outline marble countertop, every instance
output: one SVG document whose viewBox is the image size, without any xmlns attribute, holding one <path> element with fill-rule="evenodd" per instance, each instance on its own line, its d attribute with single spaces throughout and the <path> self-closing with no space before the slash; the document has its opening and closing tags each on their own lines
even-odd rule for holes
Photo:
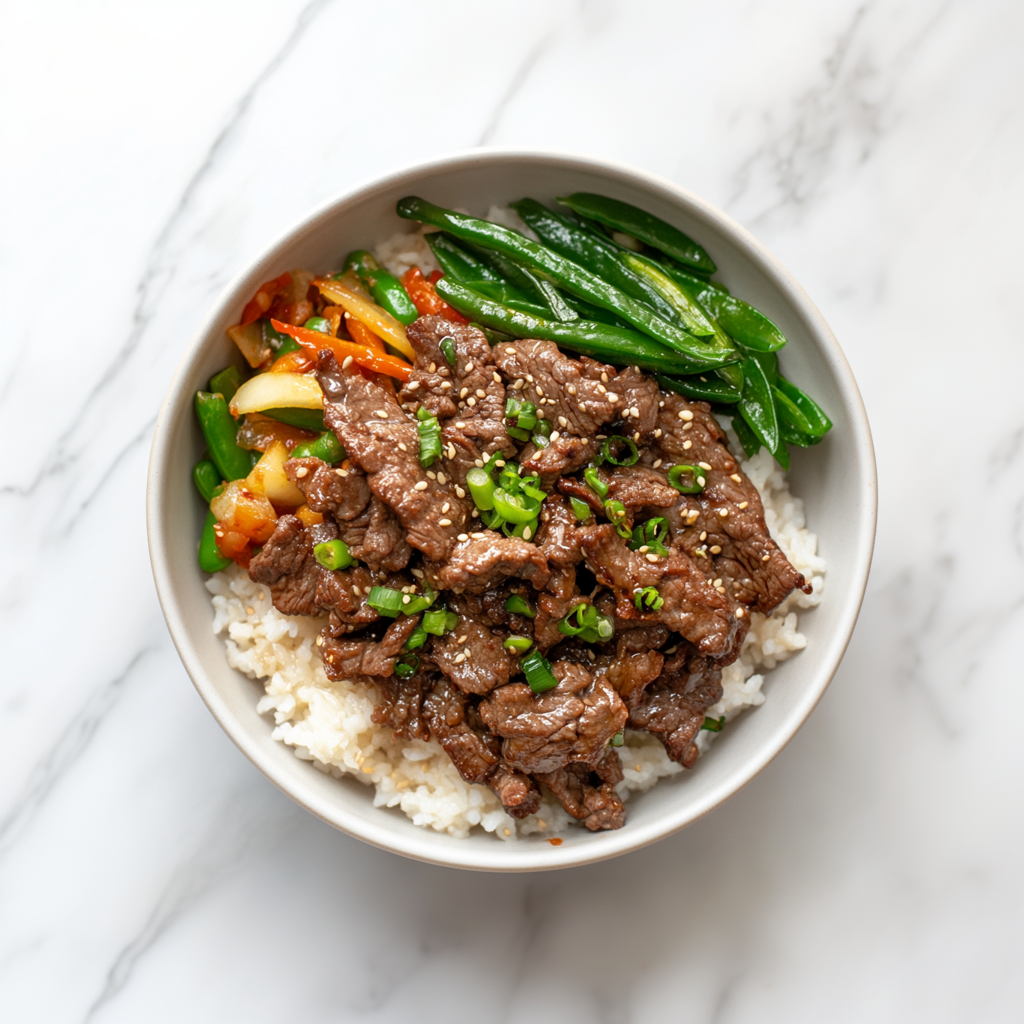
<svg viewBox="0 0 1024 1024">
<path fill-rule="evenodd" d="M 1010 1021 L 1022 1015 L 1022 746 L 1014 722 L 1024 695 L 1013 639 L 1024 626 L 1024 347 L 1019 315 L 1024 155 L 1024 11 L 1012 2 L 729 0 L 713 4 L 608 1 L 357 5 L 336 0 L 217 0 L 175 4 L 41 2 L 3 7 L 3 335 L 0 608 L 0 1019 L 6 1022 L 339 1021 L 786 1022 Z M 834 328 L 858 376 L 875 432 L 882 499 L 874 571 L 851 649 L 818 711 L 770 769 L 710 817 L 647 850 L 602 865 L 544 875 L 495 877 L 433 868 L 376 851 L 325 826 L 278 792 L 236 750 L 201 704 L 173 650 L 154 594 L 146 546 L 143 487 L 155 414 L 176 362 L 219 290 L 257 251 L 312 207 L 359 180 L 414 159 L 481 144 L 559 148 L 617 158 L 665 175 L 721 205 L 764 240 L 804 284 Z"/>
</svg>

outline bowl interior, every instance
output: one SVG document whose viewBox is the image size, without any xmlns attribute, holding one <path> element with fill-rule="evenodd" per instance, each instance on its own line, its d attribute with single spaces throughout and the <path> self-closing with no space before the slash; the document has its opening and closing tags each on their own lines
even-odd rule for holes
<svg viewBox="0 0 1024 1024">
<path fill-rule="evenodd" d="M 697 819 L 744 785 L 787 743 L 820 698 L 837 667 L 855 623 L 867 577 L 874 534 L 875 480 L 870 434 L 860 397 L 843 355 L 823 319 L 794 280 L 762 246 L 721 212 L 673 185 L 630 169 L 579 158 L 523 153 L 475 153 L 419 166 L 359 189 L 323 207 L 266 252 L 225 291 L 179 367 L 158 421 L 151 461 L 148 508 L 151 554 L 159 596 L 176 646 L 202 698 L 238 747 L 283 791 L 332 825 L 391 851 L 438 863 L 494 870 L 531 870 L 591 862 L 645 845 Z M 816 532 L 828 567 L 824 604 L 800 617 L 809 648 L 770 673 L 766 704 L 738 719 L 693 770 L 671 777 L 629 802 L 627 824 L 618 832 L 593 834 L 573 829 L 558 848 L 537 836 L 505 843 L 481 831 L 462 841 L 414 826 L 401 812 L 372 807 L 372 789 L 356 781 L 324 775 L 271 737 L 272 724 L 254 710 L 263 687 L 227 666 L 222 640 L 211 633 L 211 603 L 194 556 L 203 514 L 190 482 L 190 469 L 205 447 L 192 414 L 192 396 L 213 373 L 239 356 L 224 333 L 259 283 L 289 268 L 334 269 L 352 248 L 370 248 L 397 231 L 416 229 L 394 213 L 396 200 L 410 193 L 476 214 L 528 195 L 547 203 L 571 191 L 598 191 L 639 205 L 673 223 L 705 245 L 720 267 L 719 279 L 772 318 L 790 339 L 782 357 L 785 374 L 814 395 L 836 424 L 822 445 L 794 452 L 791 488 L 805 503 L 809 527 Z"/>
</svg>

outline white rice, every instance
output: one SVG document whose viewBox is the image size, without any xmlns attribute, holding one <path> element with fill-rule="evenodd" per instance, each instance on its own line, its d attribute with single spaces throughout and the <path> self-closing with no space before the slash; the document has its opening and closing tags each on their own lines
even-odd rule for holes
<svg viewBox="0 0 1024 1024">
<path fill-rule="evenodd" d="M 507 814 L 489 787 L 465 783 L 437 741 L 394 741 L 391 728 L 374 724 L 370 715 L 380 696 L 373 686 L 328 680 L 314 644 L 325 619 L 283 615 L 273 608 L 268 589 L 252 582 L 241 568 L 234 566 L 211 577 L 206 585 L 213 596 L 214 632 L 225 637 L 228 664 L 266 686 L 257 711 L 274 717 L 273 737 L 293 747 L 297 756 L 336 776 L 349 775 L 374 788 L 374 806 L 399 807 L 415 824 L 463 838 L 476 826 L 504 840 L 533 833 L 551 834 L 579 824 L 547 792 L 538 813 L 518 822 Z M 813 608 L 821 601 L 826 562 L 816 554 L 817 536 L 806 529 L 802 502 L 789 493 L 785 475 L 766 450 L 743 463 L 743 469 L 760 491 L 771 536 L 814 587 L 811 596 L 795 591 L 770 617 L 754 613 L 739 659 L 722 672 L 723 697 L 707 714 L 731 720 L 745 709 L 764 703 L 764 672 L 806 647 L 806 638 L 799 632 L 797 610 Z M 628 730 L 620 752 L 625 780 L 616 788 L 623 800 L 654 785 L 661 778 L 684 770 L 669 759 L 659 739 L 647 733 Z M 396 275 L 417 264 L 426 275 L 438 267 L 422 230 L 395 236 L 374 249 L 377 259 Z M 508 208 L 492 207 L 487 218 L 532 235 L 517 215 Z M 703 752 L 719 734 L 701 731 L 697 742 Z M 733 451 L 741 450 L 734 435 L 729 438 Z"/>
</svg>

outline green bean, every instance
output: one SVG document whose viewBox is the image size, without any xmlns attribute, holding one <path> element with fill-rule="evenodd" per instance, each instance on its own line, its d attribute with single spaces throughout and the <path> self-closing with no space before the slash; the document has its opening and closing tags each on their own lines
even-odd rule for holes
<svg viewBox="0 0 1024 1024">
<path fill-rule="evenodd" d="M 678 378 L 673 378 L 660 374 L 655 376 L 661 387 L 678 393 L 688 397 L 710 402 L 732 404 L 739 403 L 742 390 L 723 380 L 698 375 Z"/>
<path fill-rule="evenodd" d="M 811 437 L 818 438 L 823 437 L 833 426 L 832 422 L 819 406 L 808 396 L 795 385 L 779 374 L 774 386 L 780 391 L 799 409 L 808 425 L 806 431 Z"/>
<path fill-rule="evenodd" d="M 224 479 L 230 481 L 243 478 L 251 471 L 252 463 L 249 453 L 236 444 L 237 424 L 230 414 L 227 402 L 221 394 L 198 391 L 195 397 L 196 414 L 212 460 Z"/>
<path fill-rule="evenodd" d="M 752 357 L 745 357 L 741 364 L 744 380 L 742 394 L 738 407 L 740 414 L 763 445 L 775 455 L 781 445 L 778 422 L 769 379 L 759 361 Z"/>
<path fill-rule="evenodd" d="M 688 331 L 696 337 L 713 337 L 717 339 L 721 336 L 703 310 L 664 270 L 661 266 L 641 255 L 625 250 L 620 253 L 618 257 L 621 262 L 636 275 L 641 277 L 669 303 Z M 727 339 L 723 338 L 726 347 L 731 347 Z"/>
<path fill-rule="evenodd" d="M 415 321 L 419 314 L 401 282 L 393 274 L 381 267 L 371 253 L 365 250 L 357 250 L 350 253 L 344 262 L 344 270 L 354 270 L 370 291 L 374 301 L 402 323 L 408 325 Z"/>
<path fill-rule="evenodd" d="M 761 442 L 744 420 L 742 416 L 737 413 L 732 419 L 732 429 L 736 434 L 745 453 L 748 458 L 752 457 L 757 454 L 761 447 Z"/>
<path fill-rule="evenodd" d="M 220 371 L 209 380 L 209 392 L 222 394 L 225 401 L 230 403 L 235 394 L 244 381 L 244 377 L 237 366 L 231 365 Z"/>
<path fill-rule="evenodd" d="M 330 466 L 345 459 L 345 451 L 332 430 L 325 430 L 318 439 L 297 445 L 291 452 L 291 458 L 303 458 L 308 457 L 319 458 Z"/>
<path fill-rule="evenodd" d="M 549 321 L 514 310 L 493 301 L 445 277 L 438 281 L 436 287 L 439 294 L 455 308 L 471 319 L 514 336 L 554 341 L 563 347 L 614 365 L 636 365 L 649 371 L 676 374 L 690 374 L 715 369 L 734 359 L 735 354 L 717 352 L 707 349 L 700 359 L 670 350 L 638 332 L 616 328 L 603 324 L 578 320 L 568 323 Z"/>
<path fill-rule="evenodd" d="M 684 264 L 712 274 L 717 270 L 715 263 L 702 247 L 678 229 L 649 213 L 622 201 L 590 193 L 578 192 L 557 200 L 580 215 L 632 236 L 659 250 Z"/>
<path fill-rule="evenodd" d="M 221 571 L 231 564 L 231 560 L 222 556 L 216 543 L 216 537 L 214 531 L 216 520 L 212 512 L 208 512 L 206 516 L 198 547 L 198 561 L 202 571 L 210 573 Z"/>
<path fill-rule="evenodd" d="M 196 463 L 193 469 L 193 480 L 205 503 L 209 504 L 223 483 L 223 478 L 213 462 L 208 459 L 203 459 Z"/>
<path fill-rule="evenodd" d="M 702 362 L 706 357 L 707 347 L 689 334 L 653 313 L 649 308 L 575 263 L 507 228 L 438 207 L 416 197 L 405 197 L 396 206 L 400 216 L 441 227 L 457 237 L 499 252 L 539 272 L 554 283 L 574 294 L 613 312 L 675 351 Z M 715 360 L 715 365 L 724 365 L 733 359 Z"/>
<path fill-rule="evenodd" d="M 260 414 L 270 417 L 288 425 L 312 432 L 323 432 L 325 427 L 322 409 L 279 408 L 263 410 Z"/>
<path fill-rule="evenodd" d="M 715 282 L 706 281 L 665 260 L 661 266 L 691 297 L 705 308 L 728 335 L 746 348 L 756 351 L 775 351 L 786 345 L 787 339 L 771 320 L 752 306 L 730 295 L 727 289 Z"/>
<path fill-rule="evenodd" d="M 263 337 L 264 343 L 273 351 L 275 359 L 290 352 L 300 350 L 301 346 L 290 336 L 277 331 L 270 319 L 264 319 L 262 323 Z"/>
</svg>

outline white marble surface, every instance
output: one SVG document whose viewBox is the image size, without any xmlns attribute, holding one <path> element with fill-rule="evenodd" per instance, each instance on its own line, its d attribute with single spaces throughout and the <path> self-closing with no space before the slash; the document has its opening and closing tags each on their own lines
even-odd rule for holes
<svg viewBox="0 0 1024 1024">
<path fill-rule="evenodd" d="M 804 1022 L 1011 1021 L 1023 1016 L 1022 812 L 1024 682 L 1014 639 L 1024 624 L 1024 348 L 1019 316 L 1024 156 L 1024 11 L 1008 0 L 962 2 L 765 0 L 366 4 L 326 0 L 38 3 L 2 5 L 2 332 L 0 505 L 4 541 L 0 580 L 0 1020 L 5 1022 L 322 1021 Z M 595 867 L 541 876 L 477 876 L 410 863 L 335 833 L 283 797 L 237 752 L 201 705 L 174 653 L 154 595 L 145 543 L 144 478 L 154 416 L 174 365 L 220 287 L 261 247 L 312 206 L 365 177 L 415 158 L 479 144 L 559 147 L 623 159 L 673 178 L 723 206 L 767 242 L 806 285 L 843 343 L 863 389 L 877 443 L 882 507 L 874 571 L 859 628 L 834 684 L 808 725 L 763 776 L 711 817 L 648 850 Z"/>
</svg>

